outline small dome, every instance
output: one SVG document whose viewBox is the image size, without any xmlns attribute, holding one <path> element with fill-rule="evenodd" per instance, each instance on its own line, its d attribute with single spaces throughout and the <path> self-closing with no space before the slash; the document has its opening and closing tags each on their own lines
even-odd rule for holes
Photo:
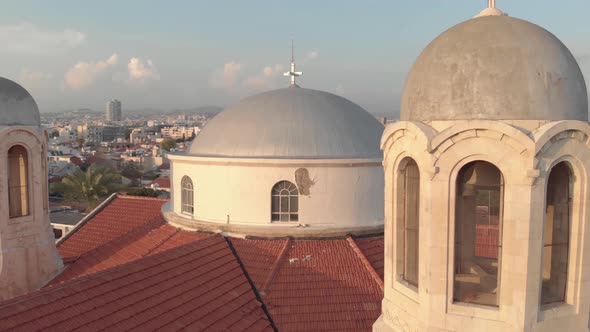
<svg viewBox="0 0 590 332">
<path fill-rule="evenodd" d="M 325 92 L 292 86 L 287 88 L 270 91 L 249 97 L 228 108 L 213 118 L 198 135 L 189 149 L 189 155 L 221 157 L 268 158 L 294 159 L 323 158 L 327 159 L 346 158 L 381 158 L 380 139 L 384 128 L 377 119 L 359 106 L 344 98 Z"/>
<path fill-rule="evenodd" d="M 401 103 L 401 119 L 417 121 L 471 119 L 508 120 L 588 120 L 588 104 L 586 87 L 582 73 L 575 59 L 565 45 L 550 32 L 532 23 L 507 16 L 485 13 L 478 17 L 459 24 L 444 32 L 428 45 L 418 58 L 407 79 Z"/>
<path fill-rule="evenodd" d="M 40 126 L 40 114 L 36 103 L 28 91 L 18 84 L 8 79 L 0 77 L 0 126 L 11 125 L 21 125 Z"/>
</svg>

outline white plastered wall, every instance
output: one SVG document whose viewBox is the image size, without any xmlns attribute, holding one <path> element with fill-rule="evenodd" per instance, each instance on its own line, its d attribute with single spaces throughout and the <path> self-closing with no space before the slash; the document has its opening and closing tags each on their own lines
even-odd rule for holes
<svg viewBox="0 0 590 332">
<path fill-rule="evenodd" d="M 182 216 L 180 202 L 181 190 L 180 181 L 185 174 L 192 179 L 194 187 L 194 219 L 203 222 L 249 225 L 271 225 L 271 189 L 278 181 L 287 180 L 297 185 L 295 171 L 300 168 L 307 169 L 310 179 L 315 183 L 309 188 L 310 195 L 299 195 L 299 223 L 319 228 L 378 226 L 383 225 L 383 170 L 380 160 L 305 161 L 256 159 L 243 160 L 219 159 L 185 156 L 171 156 L 172 188 L 172 211 Z"/>
</svg>

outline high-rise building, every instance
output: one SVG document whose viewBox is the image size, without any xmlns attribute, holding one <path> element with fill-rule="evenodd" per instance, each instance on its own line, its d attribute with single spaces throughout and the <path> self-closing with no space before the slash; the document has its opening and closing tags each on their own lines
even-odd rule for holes
<svg viewBox="0 0 590 332">
<path fill-rule="evenodd" d="M 106 120 L 109 121 L 121 121 L 122 119 L 122 110 L 121 103 L 120 101 L 116 99 L 112 99 L 111 101 L 107 102 L 106 107 Z"/>
</svg>

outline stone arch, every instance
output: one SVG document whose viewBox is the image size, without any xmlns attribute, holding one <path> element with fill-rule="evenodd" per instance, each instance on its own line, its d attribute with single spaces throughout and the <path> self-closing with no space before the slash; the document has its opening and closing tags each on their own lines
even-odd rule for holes
<svg viewBox="0 0 590 332">
<path fill-rule="evenodd" d="M 483 305 L 494 306 L 499 306 L 500 280 L 502 267 L 501 262 L 503 208 L 504 202 L 504 176 L 500 169 L 488 161 L 476 159 L 461 166 L 457 172 L 455 181 L 449 184 L 456 187 L 454 198 L 448 203 L 455 206 L 454 214 L 450 216 L 453 226 L 453 242 L 449 243 L 453 248 L 453 302 L 472 303 Z"/>
<path fill-rule="evenodd" d="M 589 146 L 590 143 L 588 139 L 590 136 L 590 125 L 586 122 L 570 120 L 565 120 L 563 121 L 551 122 L 544 125 L 537 129 L 533 134 L 535 145 L 534 155 L 537 156 L 543 154 L 554 144 L 558 141 L 570 138 L 575 139 Z"/>
<path fill-rule="evenodd" d="M 31 213 L 31 187 L 32 187 L 30 170 L 31 156 L 31 150 L 20 144 L 12 144 L 7 153 L 7 178 L 9 218 L 18 218 L 26 216 Z"/>
<path fill-rule="evenodd" d="M 43 140 L 42 135 L 39 131 L 33 130 L 29 127 L 19 126 L 0 128 L 0 162 L 6 166 L 0 167 L 0 199 L 8 205 L 9 199 L 8 187 L 12 181 L 9 181 L 8 168 L 8 151 L 14 146 L 23 146 L 27 151 L 26 175 L 29 188 L 27 193 L 28 213 L 18 217 L 9 219 L 9 224 L 20 222 L 25 222 L 32 221 L 38 213 L 44 213 L 42 208 L 46 203 L 40 205 L 42 209 L 38 209 L 39 205 L 36 203 L 47 200 L 46 191 L 47 186 L 46 169 L 42 160 L 47 157 L 43 153 Z M 43 190 L 37 191 L 31 188 L 43 187 Z"/>
<path fill-rule="evenodd" d="M 569 264 L 567 272 L 567 284 L 564 302 L 570 305 L 576 305 L 581 302 L 580 291 L 583 287 L 580 280 L 575 276 L 579 275 L 581 267 L 589 263 L 590 258 L 582 253 L 587 250 L 587 244 L 584 238 L 587 231 L 585 225 L 590 207 L 588 200 L 588 192 L 589 188 L 588 179 L 590 170 L 586 167 L 590 164 L 590 149 L 587 144 L 576 139 L 567 140 L 563 139 L 548 144 L 538 155 L 540 171 L 545 182 L 541 187 L 538 194 L 540 202 L 536 210 L 543 211 L 542 220 L 545 220 L 546 189 L 551 171 L 556 165 L 566 162 L 571 169 L 572 177 L 572 182 L 571 186 L 572 196 L 570 221 Z M 539 257 L 537 271 L 542 271 L 543 236 L 534 245 L 531 257 Z M 536 233 L 544 234 L 545 221 L 537 226 Z M 542 281 L 541 274 L 538 279 L 539 300 L 541 299 Z"/>
<path fill-rule="evenodd" d="M 411 141 L 415 151 L 422 151 L 426 152 L 431 139 L 437 132 L 431 127 L 423 123 L 417 122 L 402 121 L 387 126 L 381 140 L 381 148 L 384 153 L 383 160 L 385 168 L 392 160 L 396 160 L 399 156 L 400 150 L 397 143 L 407 140 Z"/>
<path fill-rule="evenodd" d="M 442 153 L 452 145 L 466 139 L 477 137 L 485 137 L 505 142 L 521 152 L 521 153 L 527 150 L 534 151 L 534 144 L 533 140 L 520 130 L 503 122 L 486 120 L 475 120 L 471 121 L 462 121 L 442 131 L 430 141 L 429 150 L 432 153 L 438 150 L 442 150 Z"/>
</svg>

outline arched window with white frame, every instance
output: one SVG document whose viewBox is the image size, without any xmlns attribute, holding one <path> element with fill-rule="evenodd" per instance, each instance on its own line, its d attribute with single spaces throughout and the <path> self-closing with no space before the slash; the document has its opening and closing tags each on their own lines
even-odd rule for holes
<svg viewBox="0 0 590 332">
<path fill-rule="evenodd" d="M 298 215 L 298 203 L 299 193 L 297 187 L 292 182 L 286 181 L 280 181 L 273 186 L 271 193 L 271 221 L 276 222 L 296 222 L 299 220 Z"/>
<path fill-rule="evenodd" d="M 194 188 L 192 180 L 188 176 L 184 176 L 181 180 L 181 212 L 185 214 L 194 215 Z"/>
<path fill-rule="evenodd" d="M 13 145 L 8 151 L 8 177 L 7 181 L 8 185 L 9 211 L 9 217 L 14 218 L 29 215 L 29 199 L 28 156 L 28 152 L 26 148 L 21 145 Z"/>
<path fill-rule="evenodd" d="M 456 183 L 456 203 L 454 233 L 454 264 L 453 297 L 454 302 L 471 303 L 492 306 L 499 306 L 499 298 L 501 267 L 503 200 L 504 179 L 500 170 L 491 163 L 483 161 L 475 161 L 466 165 L 459 171 Z"/>
<path fill-rule="evenodd" d="M 571 212 L 571 205 L 573 196 L 572 185 L 572 172 L 570 166 L 565 162 L 560 162 L 551 169 L 547 183 L 545 213 L 544 235 L 542 261 L 542 277 L 541 304 L 546 304 L 560 302 L 566 301 L 566 291 L 569 254 L 570 234 Z"/>
</svg>

